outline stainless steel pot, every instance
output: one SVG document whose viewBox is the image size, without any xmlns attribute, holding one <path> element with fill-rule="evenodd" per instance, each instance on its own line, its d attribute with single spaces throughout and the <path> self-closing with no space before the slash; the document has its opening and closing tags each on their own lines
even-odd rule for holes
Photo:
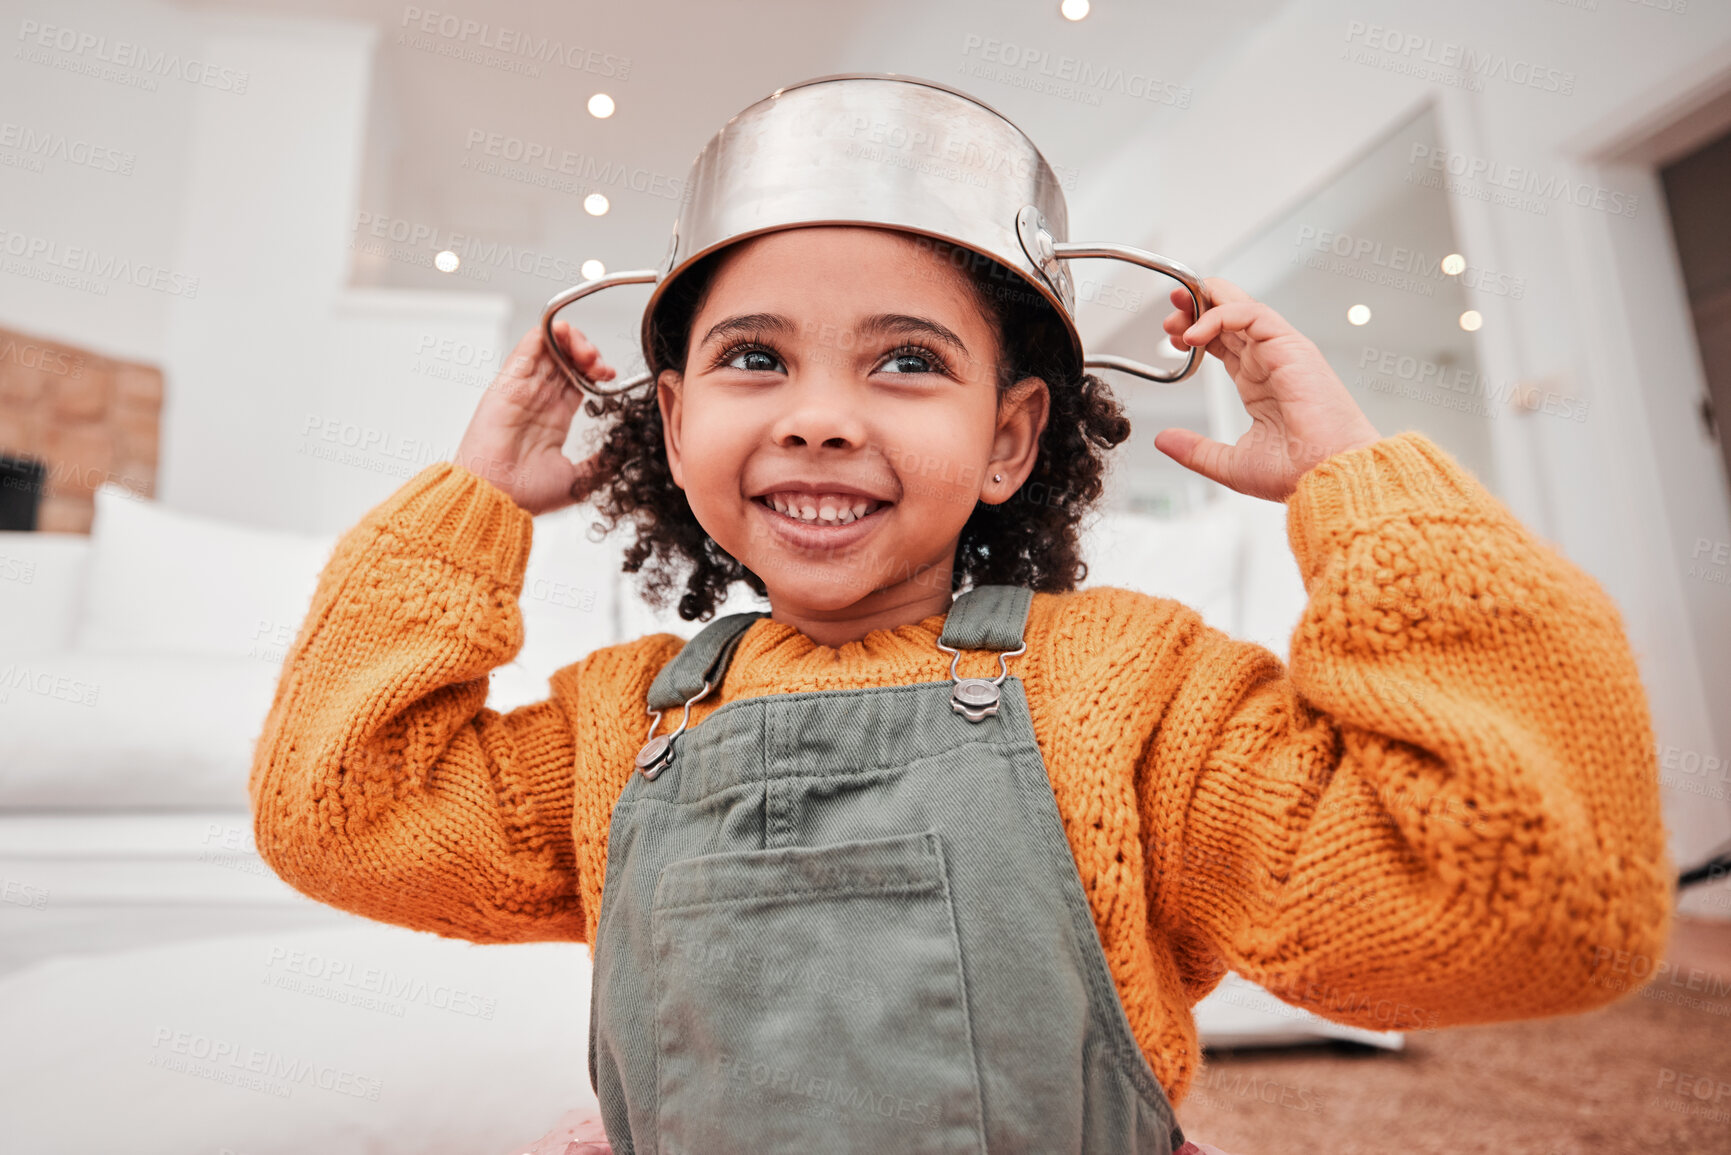
<svg viewBox="0 0 1731 1155">
<path fill-rule="evenodd" d="M 1123 260 L 1177 279 L 1189 293 L 1197 317 L 1210 306 L 1199 276 L 1182 264 L 1150 252 L 1118 244 L 1067 242 L 1067 209 L 1056 175 L 1030 139 L 1006 117 L 972 96 L 937 82 L 889 73 L 853 73 L 812 78 L 777 90 L 731 118 L 700 152 L 688 177 L 686 200 L 661 267 L 608 274 L 568 289 L 548 301 L 541 320 L 548 347 L 577 386 L 601 396 L 626 392 L 652 381 L 659 370 L 650 338 L 655 315 L 671 284 L 700 258 L 736 241 L 778 230 L 826 223 L 893 228 L 953 243 L 997 261 L 1052 305 L 1068 332 L 1072 358 L 1086 368 L 1111 368 L 1158 382 L 1181 381 L 1197 370 L 1203 350 L 1193 348 L 1181 368 L 1165 371 L 1120 356 L 1085 357 L 1073 314 L 1076 296 L 1065 260 L 1096 257 Z M 606 287 L 648 283 L 656 285 L 642 315 L 641 342 L 647 370 L 605 389 L 579 373 L 552 336 L 553 320 L 566 306 Z"/>
</svg>

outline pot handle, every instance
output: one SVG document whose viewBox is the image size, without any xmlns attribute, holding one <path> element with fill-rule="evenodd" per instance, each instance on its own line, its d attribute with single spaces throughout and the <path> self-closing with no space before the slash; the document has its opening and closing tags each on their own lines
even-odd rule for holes
<svg viewBox="0 0 1731 1155">
<path fill-rule="evenodd" d="M 1191 295 L 1196 318 L 1212 306 L 1200 276 L 1183 264 L 1141 249 L 1110 243 L 1093 244 L 1057 242 L 1052 246 L 1055 259 L 1105 258 L 1125 261 L 1178 280 Z M 1183 366 L 1174 371 L 1164 371 L 1128 358 L 1106 355 L 1084 359 L 1084 367 L 1113 369 L 1165 384 L 1181 381 L 1191 376 L 1199 367 L 1206 348 L 1194 346 Z"/>
<path fill-rule="evenodd" d="M 612 396 L 635 389 L 652 379 L 653 373 L 647 370 L 629 378 L 610 389 L 603 389 L 580 373 L 563 348 L 554 338 L 553 323 L 558 313 L 571 304 L 597 291 L 619 285 L 654 283 L 660 279 L 661 270 L 649 269 L 612 273 L 587 281 L 564 291 L 549 300 L 543 312 L 541 323 L 546 348 L 574 385 L 596 396 Z"/>
</svg>

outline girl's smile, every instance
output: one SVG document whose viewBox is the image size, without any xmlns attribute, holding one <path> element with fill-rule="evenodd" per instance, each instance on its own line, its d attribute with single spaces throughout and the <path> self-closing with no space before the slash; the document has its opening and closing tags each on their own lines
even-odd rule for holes
<svg viewBox="0 0 1731 1155">
<path fill-rule="evenodd" d="M 817 492 L 815 486 L 790 486 L 752 499 L 791 547 L 812 550 L 834 550 L 857 544 L 881 525 L 894 502 L 861 497 L 854 493 L 839 493 L 832 489 Z"/>
</svg>

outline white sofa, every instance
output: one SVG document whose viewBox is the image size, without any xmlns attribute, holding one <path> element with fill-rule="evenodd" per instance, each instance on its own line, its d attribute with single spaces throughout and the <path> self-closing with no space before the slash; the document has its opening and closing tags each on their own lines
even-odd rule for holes
<svg viewBox="0 0 1731 1155">
<path fill-rule="evenodd" d="M 181 514 L 105 486 L 91 536 L 0 533 L 0 1040 L 0 1147 L 38 1151 L 407 1153 L 521 1151 L 567 1111 L 593 1105 L 586 1072 L 588 952 L 580 943 L 481 947 L 364 921 L 309 901 L 276 878 L 252 849 L 246 782 L 252 746 L 333 539 L 254 529 Z M 1106 514 L 1088 528 L 1089 581 L 1180 597 L 1217 626 L 1282 652 L 1304 597 L 1284 541 L 1281 507 L 1228 498 L 1180 521 Z M 583 510 L 537 518 L 524 592 L 525 645 L 517 660 L 495 672 L 489 704 L 502 710 L 546 696 L 548 674 L 597 647 L 662 628 L 688 637 L 701 626 L 648 610 L 619 569 L 618 545 L 588 540 Z M 1198 1008 L 1205 1038 L 1215 1046 L 1333 1036 L 1398 1046 L 1399 1037 L 1337 1027 L 1232 979 Z M 762 607 L 741 590 L 722 612 Z"/>
</svg>

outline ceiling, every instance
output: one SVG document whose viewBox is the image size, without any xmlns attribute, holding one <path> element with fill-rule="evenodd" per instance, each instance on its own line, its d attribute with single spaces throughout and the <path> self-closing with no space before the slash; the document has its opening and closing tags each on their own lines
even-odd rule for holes
<svg viewBox="0 0 1731 1155">
<path fill-rule="evenodd" d="M 1506 383 L 1485 380 L 1479 373 L 1473 335 L 1461 328 L 1460 317 L 1470 304 L 1462 281 L 1487 285 L 1487 324 L 1504 321 L 1494 289 L 1524 293 L 1525 282 L 1471 262 L 1457 275 L 1446 275 L 1439 266 L 1443 256 L 1460 251 L 1446 191 L 1428 184 L 1429 170 L 1410 161 L 1418 145 L 1434 151 L 1440 144 L 1434 113 L 1427 107 L 1334 173 L 1320 188 L 1221 261 L 1219 272 L 1274 308 L 1323 351 L 1374 426 L 1386 433 L 1419 426 L 1496 490 L 1496 462 L 1492 452 L 1489 408 L 1507 400 Z M 1348 319 L 1354 305 L 1369 308 L 1371 323 L 1361 327 Z M 1435 387 L 1433 378 L 1445 375 L 1455 387 Z"/>
<path fill-rule="evenodd" d="M 299 17 L 318 16 L 375 25 L 379 32 L 361 212 L 408 222 L 426 235 L 471 237 L 475 253 L 532 253 L 528 273 L 480 258 L 451 276 L 411 260 L 358 257 L 352 280 L 359 284 L 495 291 L 511 296 L 518 332 L 533 323 L 547 299 L 573 282 L 558 275 L 591 258 L 614 270 L 655 266 L 662 259 L 679 205 L 676 193 L 698 151 L 731 115 L 790 81 L 837 72 L 889 71 L 931 78 L 973 93 L 1023 127 L 1060 173 L 1072 208 L 1088 198 L 1114 152 L 1144 134 L 1160 132 L 1179 112 L 1170 104 L 1129 95 L 1130 77 L 1176 102 L 1210 55 L 1278 10 L 1283 0 L 1234 0 L 1210 5 L 1102 0 L 1078 23 L 1061 18 L 1057 2 L 891 1 L 857 6 L 782 0 L 577 4 L 538 0 L 411 6 L 396 0 L 190 0 L 188 8 Z M 488 23 L 493 44 L 502 28 L 602 54 L 590 70 L 542 62 L 538 76 L 451 56 L 451 49 L 478 43 L 420 30 L 420 11 Z M 486 155 L 488 140 L 501 150 L 541 146 L 558 155 L 569 149 L 616 178 L 606 215 L 590 216 L 581 205 L 596 182 L 568 175 L 565 188 L 539 187 L 520 178 L 557 179 L 559 172 Z M 646 289 L 616 289 L 575 307 L 600 320 L 571 319 L 598 336 L 632 339 Z M 1116 90 L 1035 91 L 1043 64 L 1009 65 L 1038 51 L 1050 73 L 1066 55 L 1124 76 Z M 612 95 L 618 110 L 603 121 L 584 108 L 596 91 Z M 1072 236 L 1087 224 L 1072 219 Z"/>
</svg>

